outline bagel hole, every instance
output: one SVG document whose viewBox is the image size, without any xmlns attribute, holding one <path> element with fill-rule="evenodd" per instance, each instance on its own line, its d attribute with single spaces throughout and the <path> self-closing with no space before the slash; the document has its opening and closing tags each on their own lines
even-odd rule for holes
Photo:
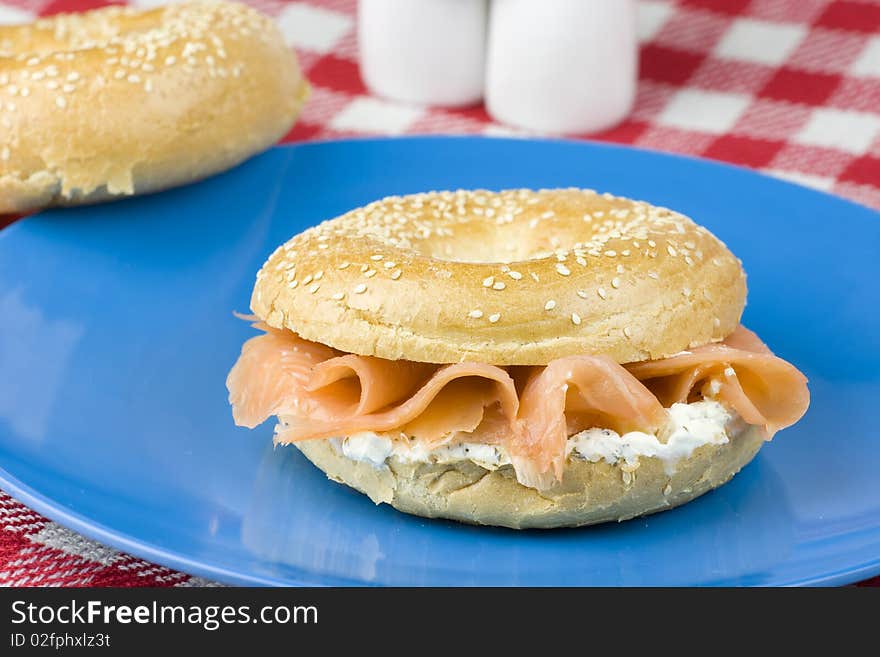
<svg viewBox="0 0 880 657">
<path fill-rule="evenodd" d="M 571 249 L 580 240 L 584 240 L 588 235 L 575 235 L 573 231 L 561 231 L 555 226 L 548 230 L 546 226 L 542 231 L 540 225 L 533 227 L 525 223 L 499 226 L 480 222 L 472 222 L 450 230 L 452 234 L 433 237 L 429 240 L 420 240 L 412 244 L 413 251 L 437 260 L 456 263 L 486 264 L 501 263 L 507 264 L 540 260 L 554 256 L 557 251 Z"/>
</svg>

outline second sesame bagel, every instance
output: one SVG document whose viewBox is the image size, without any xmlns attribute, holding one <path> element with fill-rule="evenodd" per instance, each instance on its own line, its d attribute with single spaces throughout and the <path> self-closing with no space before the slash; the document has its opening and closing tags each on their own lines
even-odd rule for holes
<svg viewBox="0 0 880 657">
<path fill-rule="evenodd" d="M 240 3 L 195 1 L 143 11 L 117 7 L 47 18 L 25 25 L 0 26 L 0 192 L 0 213 L 21 212 L 52 205 L 69 205 L 158 190 L 196 180 L 225 169 L 270 146 L 290 129 L 306 98 L 309 89 L 293 53 L 270 18 Z"/>
<path fill-rule="evenodd" d="M 296 236 L 274 252 L 258 274 L 251 302 L 252 311 L 271 327 L 291 329 L 303 338 L 356 354 L 434 363 L 470 361 L 502 365 L 540 365 L 567 355 L 602 354 L 622 363 L 662 358 L 689 348 L 723 339 L 738 325 L 747 293 L 742 265 L 715 236 L 683 215 L 645 203 L 580 189 L 436 192 L 384 199 L 325 222 Z"/>
</svg>

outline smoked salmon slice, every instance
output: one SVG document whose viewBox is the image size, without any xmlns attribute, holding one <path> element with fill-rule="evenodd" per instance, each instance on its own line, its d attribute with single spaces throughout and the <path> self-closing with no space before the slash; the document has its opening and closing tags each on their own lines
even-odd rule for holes
<svg viewBox="0 0 880 657">
<path fill-rule="evenodd" d="M 266 332 L 262 335 L 252 338 L 244 344 L 240 357 L 228 376 L 226 382 L 236 424 L 252 428 L 274 415 L 289 415 L 330 423 L 350 417 L 364 416 L 409 396 L 417 383 L 424 380 L 436 366 L 406 361 L 393 361 L 350 354 L 344 355 L 329 347 L 303 339 L 289 331 L 271 328 L 256 322 L 255 327 Z"/>
<path fill-rule="evenodd" d="M 599 356 L 574 356 L 557 359 L 544 367 L 535 367 L 523 391 L 520 406 L 520 430 L 511 436 L 508 449 L 520 482 L 524 485 L 540 489 L 548 488 L 557 479 L 561 479 L 565 460 L 566 442 L 569 436 L 591 427 L 609 428 L 622 433 L 633 430 L 641 430 L 652 433 L 666 421 L 666 412 L 654 395 L 631 374 L 610 358 Z"/>
<path fill-rule="evenodd" d="M 510 424 L 515 421 L 519 403 L 513 380 L 504 369 L 481 363 L 463 363 L 439 367 L 427 382 L 402 403 L 376 413 L 331 417 L 325 414 L 308 417 L 297 417 L 295 422 L 280 431 L 277 437 L 281 442 L 342 436 L 365 431 L 413 435 L 431 445 L 439 444 L 439 440 L 451 433 L 474 431 L 481 422 L 485 408 L 497 401 Z M 388 365 L 382 377 L 394 375 L 394 361 L 383 361 Z M 371 383 L 361 381 L 361 387 Z"/>
<path fill-rule="evenodd" d="M 273 329 L 260 324 L 254 324 L 266 332 L 245 342 L 238 360 L 227 377 L 226 383 L 236 425 L 253 428 L 274 415 L 291 412 L 301 416 L 325 412 L 321 404 L 310 404 L 306 389 L 315 366 L 336 356 L 336 351 L 324 345 L 304 340 L 290 332 Z"/>
<path fill-rule="evenodd" d="M 747 423 L 764 427 L 769 439 L 777 431 L 797 422 L 805 413 L 809 405 L 809 394 L 806 377 L 791 364 L 775 356 L 765 344 L 752 332 L 741 325 L 721 343 L 707 345 L 663 359 L 630 364 L 625 367 L 654 394 L 663 406 L 668 407 L 677 402 L 686 402 L 696 393 L 703 397 L 712 397 L 731 406 Z"/>
</svg>

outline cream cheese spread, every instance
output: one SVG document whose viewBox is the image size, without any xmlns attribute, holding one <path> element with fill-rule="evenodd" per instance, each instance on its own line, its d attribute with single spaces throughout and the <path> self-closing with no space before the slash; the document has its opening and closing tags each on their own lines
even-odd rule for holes
<svg viewBox="0 0 880 657">
<path fill-rule="evenodd" d="M 629 432 L 622 435 L 609 429 L 591 428 L 568 438 L 566 450 L 568 457 L 593 462 L 604 461 L 610 464 L 636 465 L 640 457 L 653 457 L 662 461 L 668 474 L 672 474 L 678 462 L 691 456 L 696 449 L 707 444 L 721 445 L 726 443 L 746 425 L 737 414 L 715 400 L 705 400 L 688 404 L 678 403 L 669 408 L 669 424 L 656 434 Z M 446 463 L 470 461 L 491 471 L 512 463 L 504 446 L 464 442 L 452 440 L 442 446 L 432 449 L 413 443 L 399 442 L 371 432 L 362 432 L 343 438 L 330 438 L 331 443 L 337 452 L 352 460 L 371 463 L 374 467 L 383 467 L 390 458 L 406 463 Z"/>
</svg>

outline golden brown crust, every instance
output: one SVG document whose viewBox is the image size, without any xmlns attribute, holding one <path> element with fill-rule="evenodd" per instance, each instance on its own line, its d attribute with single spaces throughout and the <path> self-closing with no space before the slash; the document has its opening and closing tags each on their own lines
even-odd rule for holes
<svg viewBox="0 0 880 657">
<path fill-rule="evenodd" d="M 113 8 L 40 20 L 30 25 L 0 27 L 0 133 L 11 136 L 0 145 L 0 213 L 19 212 L 50 205 L 67 205 L 162 189 L 198 179 L 230 167 L 277 141 L 291 127 L 309 91 L 296 59 L 269 18 L 245 6 L 226 2 L 191 2 L 142 12 L 131 9 Z"/>
<path fill-rule="evenodd" d="M 601 461 L 569 460 L 562 482 L 545 492 L 519 485 L 510 465 L 492 472 L 468 461 L 451 464 L 409 464 L 394 460 L 381 467 L 349 459 L 337 452 L 328 440 L 316 440 L 294 443 L 309 460 L 335 481 L 346 484 L 366 494 L 376 503 L 388 503 L 402 511 L 420 516 L 446 518 L 479 525 L 495 525 L 517 529 L 580 526 L 610 521 L 619 521 L 668 509 L 685 503 L 725 483 L 754 457 L 765 441 L 759 427 L 748 427 L 724 445 L 703 445 L 687 459 L 680 461 L 671 476 L 666 474 L 663 462 L 655 458 L 642 457 L 635 471 Z"/>
<path fill-rule="evenodd" d="M 475 361 L 499 365 L 540 365 L 565 355 L 602 354 L 622 363 L 660 358 L 725 337 L 739 324 L 747 289 L 741 264 L 717 238 L 679 213 L 644 203 L 578 189 L 557 190 L 465 191 L 432 193 L 384 199 L 308 230 L 277 249 L 259 272 L 251 303 L 252 311 L 272 327 L 290 329 L 304 338 L 357 354 L 435 363 Z"/>
</svg>

